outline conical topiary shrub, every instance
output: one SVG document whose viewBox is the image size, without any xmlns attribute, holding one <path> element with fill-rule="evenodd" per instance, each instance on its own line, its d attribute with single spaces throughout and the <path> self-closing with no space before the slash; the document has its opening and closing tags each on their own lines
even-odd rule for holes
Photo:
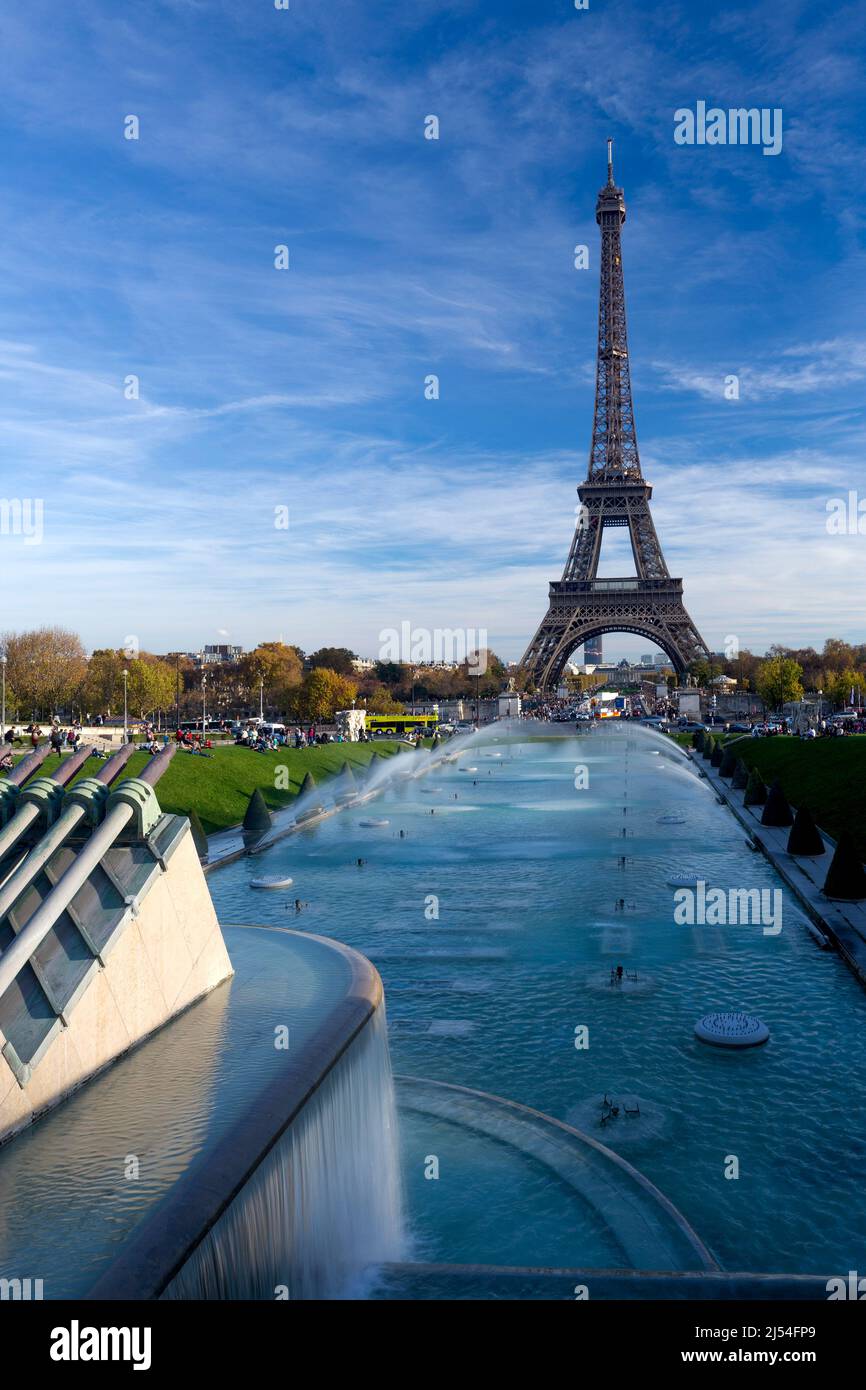
<svg viewBox="0 0 866 1390">
<path fill-rule="evenodd" d="M 787 850 L 791 855 L 818 856 L 826 852 L 823 839 L 808 808 L 804 806 L 798 809 L 788 839 Z"/>
<path fill-rule="evenodd" d="M 209 853 L 208 840 L 197 811 L 193 808 L 188 814 L 193 842 L 200 860 L 206 861 Z"/>
<path fill-rule="evenodd" d="M 729 779 L 733 777 L 737 764 L 737 758 L 731 746 L 729 745 L 725 747 L 719 768 L 719 774 L 724 779 Z"/>
<path fill-rule="evenodd" d="M 753 768 L 750 772 L 744 798 L 744 805 L 763 805 L 767 798 L 767 787 L 757 769 Z"/>
<path fill-rule="evenodd" d="M 792 825 L 793 821 L 793 814 L 781 787 L 779 779 L 775 779 L 768 792 L 761 819 L 761 823 L 768 826 L 782 827 Z"/>
<path fill-rule="evenodd" d="M 297 822 L 303 822 L 319 815 L 324 809 L 320 802 L 311 800 L 296 816 Z M 317 790 L 315 779 L 309 770 L 305 775 L 300 788 L 298 797 L 299 801 L 308 794 L 312 795 Z"/>
<path fill-rule="evenodd" d="M 710 761 L 713 767 L 720 767 L 724 754 L 724 750 L 721 741 L 715 741 Z"/>
<path fill-rule="evenodd" d="M 713 751 L 715 747 L 715 741 L 712 735 L 705 736 L 702 752 L 703 759 L 708 761 L 711 759 Z"/>
<path fill-rule="evenodd" d="M 748 783 L 749 777 L 749 770 L 747 766 L 740 757 L 737 761 L 732 780 L 732 786 L 737 789 L 745 789 Z"/>
<path fill-rule="evenodd" d="M 698 751 L 702 751 L 704 746 L 705 738 L 705 734 L 703 730 L 696 730 L 692 737 L 693 748 Z"/>
<path fill-rule="evenodd" d="M 271 827 L 271 816 L 260 789 L 256 788 L 251 795 L 243 822 L 243 837 L 245 846 L 249 847 L 261 840 Z"/>
<path fill-rule="evenodd" d="M 357 794 L 357 787 L 355 775 L 348 761 L 344 761 L 336 780 L 336 787 L 335 800 L 339 805 L 354 799 Z"/>
<path fill-rule="evenodd" d="M 827 897 L 853 901 L 858 901 L 866 898 L 866 875 L 850 830 L 844 830 L 839 839 L 828 871 L 823 890 Z"/>
</svg>

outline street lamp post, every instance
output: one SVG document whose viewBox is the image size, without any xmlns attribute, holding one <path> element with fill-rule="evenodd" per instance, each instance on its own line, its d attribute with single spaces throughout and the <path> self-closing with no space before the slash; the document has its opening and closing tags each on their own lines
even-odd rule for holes
<svg viewBox="0 0 866 1390">
<path fill-rule="evenodd" d="M 179 680 L 180 682 L 179 668 L 180 654 L 176 653 L 176 676 L 175 699 L 175 713 L 176 715 L 175 728 L 176 730 L 180 727 L 179 708 Z"/>
<path fill-rule="evenodd" d="M 122 671 L 124 690 L 124 744 L 128 743 L 128 705 L 127 701 L 128 683 L 128 677 L 129 673 L 127 669 Z"/>
<path fill-rule="evenodd" d="M 260 677 L 260 722 L 264 723 L 263 694 L 264 684 L 263 677 Z"/>
<path fill-rule="evenodd" d="M 2 714 L 0 714 L 0 736 L 5 740 L 6 728 L 6 676 L 7 656 L 4 652 L 0 658 L 0 664 L 2 664 Z"/>
<path fill-rule="evenodd" d="M 204 743 L 206 730 L 206 689 L 207 675 L 205 672 L 202 677 L 202 740 Z"/>
</svg>

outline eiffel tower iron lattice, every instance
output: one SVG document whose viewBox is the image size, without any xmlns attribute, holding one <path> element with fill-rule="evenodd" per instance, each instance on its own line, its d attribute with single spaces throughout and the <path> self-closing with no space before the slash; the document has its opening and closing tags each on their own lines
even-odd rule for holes
<svg viewBox="0 0 866 1390">
<path fill-rule="evenodd" d="M 669 657 L 679 675 L 696 658 L 708 656 L 708 649 L 683 604 L 682 579 L 670 577 L 650 513 L 651 486 L 644 480 L 640 466 L 631 389 L 621 251 L 621 227 L 625 220 L 625 196 L 613 179 L 612 142 L 608 140 L 608 181 L 598 196 L 596 215 L 601 237 L 600 292 L 596 389 L 592 441 L 586 481 L 578 487 L 580 506 L 575 532 L 561 581 L 551 583 L 547 613 L 520 663 L 542 691 L 555 687 L 570 653 L 588 641 L 610 631 L 635 633 L 658 645 Z M 636 571 L 634 578 L 596 578 L 605 527 L 628 527 Z"/>
</svg>

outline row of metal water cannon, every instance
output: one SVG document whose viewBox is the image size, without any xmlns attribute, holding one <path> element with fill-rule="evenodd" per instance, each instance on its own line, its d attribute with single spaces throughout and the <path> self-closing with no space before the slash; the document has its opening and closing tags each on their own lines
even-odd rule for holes
<svg viewBox="0 0 866 1390">
<path fill-rule="evenodd" d="M 68 790 L 64 790 L 94 751 L 86 746 L 64 759 L 51 775 L 30 779 L 49 754 L 49 746 L 37 749 L 18 764 L 0 786 L 0 865 L 37 822 L 45 831 L 0 889 L 0 923 L 68 837 L 81 823 L 93 827 L 93 832 L 0 959 L 0 998 L 4 994 L 106 852 L 132 820 L 137 837 L 146 838 L 162 814 L 153 790 L 175 753 L 174 745 L 151 757 L 139 777 L 125 779 L 114 791 L 110 790 L 136 749 L 128 742 L 93 775 L 82 779 Z"/>
</svg>

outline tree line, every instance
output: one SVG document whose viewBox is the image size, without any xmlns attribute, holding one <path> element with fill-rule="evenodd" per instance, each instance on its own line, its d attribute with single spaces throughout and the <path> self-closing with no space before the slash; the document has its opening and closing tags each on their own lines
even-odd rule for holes
<svg viewBox="0 0 866 1390">
<path fill-rule="evenodd" d="M 848 704 L 853 690 L 856 703 L 866 699 L 866 645 L 851 645 L 835 637 L 826 640 L 820 653 L 811 647 L 795 648 L 774 644 L 762 658 L 744 649 L 728 660 L 698 661 L 688 668 L 699 684 L 709 686 L 718 675 L 724 674 L 737 680 L 739 690 L 756 692 L 770 709 L 780 709 L 783 704 L 800 700 L 805 694 L 821 692 L 824 699 L 837 708 Z"/>
<path fill-rule="evenodd" d="M 133 647 L 95 650 L 88 656 L 78 635 L 61 627 L 47 627 L 0 636 L 0 650 L 5 656 L 7 723 L 49 719 L 55 714 L 86 721 L 98 715 L 117 718 L 124 712 L 124 683 L 129 718 L 146 719 L 162 714 L 165 720 L 199 718 L 205 710 L 212 717 L 258 714 L 293 721 L 331 721 L 336 710 L 358 704 L 376 713 L 401 713 L 409 702 L 464 696 L 483 699 L 501 691 L 505 668 L 493 652 L 486 652 L 452 671 L 434 667 L 424 668 L 384 661 L 359 674 L 355 669 L 356 654 L 346 648 L 324 647 L 308 655 L 296 645 L 265 641 L 236 661 L 200 665 L 183 652 L 157 654 Z"/>
</svg>

